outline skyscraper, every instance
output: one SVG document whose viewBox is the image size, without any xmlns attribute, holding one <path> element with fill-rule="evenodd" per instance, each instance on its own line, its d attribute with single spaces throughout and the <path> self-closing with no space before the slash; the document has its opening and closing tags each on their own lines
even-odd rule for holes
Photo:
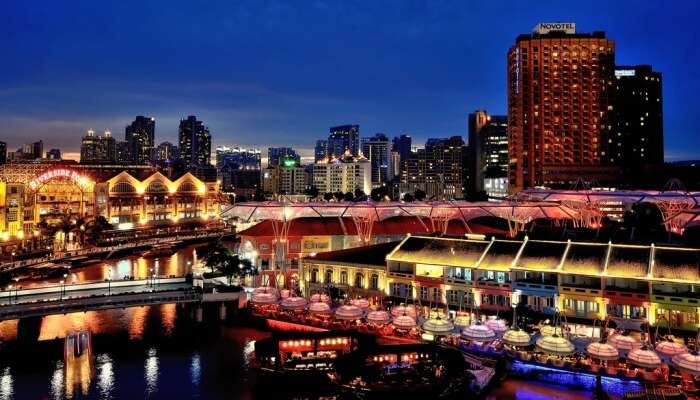
<svg viewBox="0 0 700 400">
<path fill-rule="evenodd" d="M 185 119 L 180 121 L 179 130 L 179 141 L 180 157 L 188 168 L 199 166 L 206 166 L 210 165 L 211 149 L 211 136 L 208 128 L 204 125 L 202 121 L 197 120 L 196 116 L 189 116 Z"/>
<path fill-rule="evenodd" d="M 619 165 L 630 175 L 638 174 L 643 168 L 663 166 L 664 159 L 662 89 L 661 73 L 653 71 L 650 65 L 638 65 L 636 66 L 617 66 L 615 70 L 613 116 L 613 129 L 610 141 L 609 162 Z"/>
<path fill-rule="evenodd" d="M 175 160 L 179 158 L 179 151 L 178 147 L 169 142 L 166 141 L 159 144 L 155 150 L 154 158 L 156 163 L 162 163 L 167 161 L 171 161 Z"/>
<path fill-rule="evenodd" d="M 404 134 L 393 138 L 392 143 L 392 151 L 398 152 L 401 159 L 403 160 L 408 159 L 411 153 L 412 140 L 410 136 Z"/>
<path fill-rule="evenodd" d="M 273 166 L 280 165 L 280 160 L 290 157 L 294 159 L 298 165 L 301 161 L 300 155 L 291 147 L 269 147 L 268 150 L 268 166 Z"/>
<path fill-rule="evenodd" d="M 62 154 L 60 149 L 56 148 L 51 148 L 46 154 L 46 159 L 53 160 L 61 160 L 62 158 Z"/>
<path fill-rule="evenodd" d="M 94 130 L 88 130 L 86 134 L 81 140 L 80 157 L 80 163 L 112 163 L 116 161 L 116 145 L 115 140 L 112 136 L 110 131 L 105 131 L 103 136 L 96 136 Z"/>
<path fill-rule="evenodd" d="M 222 188 L 226 191 L 234 191 L 238 194 L 245 194 L 250 195 L 260 186 L 261 172 L 261 153 L 259 149 L 247 149 L 236 147 L 219 146 L 216 150 L 216 160 L 217 176 L 222 180 Z"/>
<path fill-rule="evenodd" d="M 373 188 L 378 187 L 389 180 L 390 157 L 389 156 L 389 141 L 386 135 L 382 133 L 378 133 L 371 137 L 362 139 L 362 154 L 370 161 L 371 167 L 371 180 Z"/>
<path fill-rule="evenodd" d="M 1 142 L 0 140 L 0 165 L 5 164 L 7 161 L 7 146 L 6 142 Z"/>
<path fill-rule="evenodd" d="M 328 157 L 328 141 L 326 140 L 317 140 L 315 145 L 314 152 L 314 162 L 317 162 L 322 160 Z"/>
<path fill-rule="evenodd" d="M 140 164 L 152 163 L 154 147 L 155 125 L 155 119 L 151 117 L 137 116 L 133 122 L 125 128 L 125 140 L 128 144 L 130 151 L 132 162 Z"/>
<path fill-rule="evenodd" d="M 425 191 L 428 199 L 447 200 L 463 197 L 464 192 L 463 183 L 463 157 L 465 149 L 463 140 L 459 135 L 448 138 L 432 138 L 427 141 L 425 147 L 414 152 L 406 160 L 402 161 L 402 167 L 399 188 L 401 192 L 413 193 L 418 190 Z"/>
<path fill-rule="evenodd" d="M 347 149 L 352 156 L 358 156 L 360 151 L 359 144 L 359 125 L 343 125 L 341 126 L 331 127 L 328 139 L 328 156 L 337 157 L 335 158 L 342 157 L 345 153 Z"/>
<path fill-rule="evenodd" d="M 614 42 L 606 38 L 604 32 L 576 33 L 574 23 L 542 23 L 537 25 L 531 34 L 520 35 L 508 53 L 508 98 L 509 150 L 509 174 L 511 191 L 539 185 L 556 186 L 567 186 L 579 179 L 592 181 L 605 182 L 617 179 L 617 168 L 606 165 L 608 139 L 610 135 L 611 88 L 614 77 L 615 53 Z"/>
<path fill-rule="evenodd" d="M 468 141 L 470 165 L 466 168 L 472 176 L 468 180 L 471 186 L 466 189 L 474 194 L 484 191 L 487 181 L 489 187 L 507 187 L 508 167 L 508 149 L 507 116 L 488 115 L 486 111 L 479 110 L 469 114 L 468 131 Z M 493 196 L 500 196 L 508 193 L 486 193 Z M 493 180 L 502 180 L 497 183 Z"/>
</svg>

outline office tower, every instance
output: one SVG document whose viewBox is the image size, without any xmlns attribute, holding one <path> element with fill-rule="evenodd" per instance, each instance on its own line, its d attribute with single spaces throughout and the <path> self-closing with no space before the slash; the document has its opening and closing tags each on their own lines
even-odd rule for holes
<svg viewBox="0 0 700 400">
<path fill-rule="evenodd" d="M 345 152 L 349 151 L 352 156 L 358 156 L 360 151 L 359 144 L 359 125 L 342 125 L 344 126 L 331 127 L 328 139 L 328 155 L 337 158 L 345 156 Z"/>
<path fill-rule="evenodd" d="M 650 65 L 638 65 L 636 66 L 617 66 L 615 70 L 614 88 L 613 125 L 608 162 L 622 166 L 628 176 L 634 176 L 644 169 L 663 166 L 664 160 L 662 86 L 661 73 L 653 71 Z"/>
<path fill-rule="evenodd" d="M 155 150 L 154 154 L 155 162 L 158 163 L 170 162 L 179 158 L 179 152 L 178 147 L 169 142 L 166 141 L 159 144 Z"/>
<path fill-rule="evenodd" d="M 295 160 L 298 165 L 301 161 L 300 155 L 291 147 L 269 147 L 268 150 L 268 166 L 273 166 L 280 165 L 280 160 L 282 159 L 291 158 Z"/>
<path fill-rule="evenodd" d="M 294 157 L 286 157 L 282 159 L 280 164 L 268 166 L 263 172 L 263 190 L 267 193 L 275 195 L 299 195 L 304 194 L 308 183 L 308 173 L 305 166 L 301 166 Z"/>
<path fill-rule="evenodd" d="M 604 32 L 576 33 L 574 23 L 543 23 L 537 25 L 532 33 L 518 36 L 515 45 L 508 51 L 508 72 L 509 168 L 510 190 L 515 191 L 528 187 L 543 185 L 550 186 L 567 186 L 581 179 L 589 181 L 608 182 L 618 179 L 617 168 L 606 165 L 608 140 L 610 136 L 611 89 L 614 78 L 615 53 L 614 42 L 606 38 Z"/>
<path fill-rule="evenodd" d="M 131 153 L 128 142 L 124 141 L 120 141 L 115 143 L 115 161 L 118 163 L 125 163 L 123 164 L 131 163 L 132 158 Z"/>
<path fill-rule="evenodd" d="M 236 147 L 219 146 L 216 150 L 216 161 L 217 175 L 221 180 L 223 190 L 236 193 L 250 195 L 260 186 L 261 175 L 261 153 L 259 149 L 247 149 Z"/>
<path fill-rule="evenodd" d="M 389 176 L 389 180 L 393 180 L 396 177 L 400 176 L 401 165 L 401 161 L 400 152 L 392 150 L 390 153 L 390 163 Z"/>
<path fill-rule="evenodd" d="M 366 194 L 371 193 L 371 166 L 369 161 L 363 157 L 359 157 L 351 156 L 349 149 L 345 156 L 331 160 L 323 160 L 313 165 L 313 185 L 318 189 L 320 193 L 353 192 L 357 189 L 361 190 Z"/>
<path fill-rule="evenodd" d="M 317 162 L 323 160 L 328 157 L 328 141 L 326 140 L 317 140 L 315 145 L 314 152 L 314 162 Z"/>
<path fill-rule="evenodd" d="M 41 159 L 44 155 L 43 146 L 43 142 L 44 141 L 40 140 L 31 144 L 31 152 L 32 158 L 37 159 Z"/>
<path fill-rule="evenodd" d="M 469 114 L 468 131 L 469 159 L 471 164 L 466 167 L 471 175 L 469 181 L 471 186 L 467 189 L 472 193 L 478 193 L 484 191 L 487 184 L 492 188 L 498 188 L 507 187 L 508 167 L 508 149 L 507 116 L 489 115 L 486 111 L 478 110 Z M 499 190 L 498 192 L 486 193 L 491 196 L 500 197 L 508 194 Z"/>
<path fill-rule="evenodd" d="M 6 142 L 4 142 L 0 141 L 0 165 L 8 163 L 7 162 L 7 146 Z"/>
<path fill-rule="evenodd" d="M 402 160 L 408 159 L 411 153 L 411 149 L 412 141 L 411 136 L 403 134 L 393 138 L 392 143 L 392 151 L 396 151 L 399 155 Z"/>
<path fill-rule="evenodd" d="M 110 131 L 106 130 L 102 136 L 97 136 L 93 130 L 88 130 L 86 134 L 81 140 L 80 161 L 82 163 L 112 163 L 116 161 L 116 144 L 115 140 L 112 136 Z"/>
<path fill-rule="evenodd" d="M 449 138 L 436 138 L 428 139 L 424 148 L 411 153 L 408 159 L 402 161 L 402 165 L 399 189 L 401 193 L 413 193 L 418 190 L 425 191 L 427 199 L 444 200 L 450 200 L 463 197 L 464 192 L 463 183 L 463 158 L 465 150 L 464 142 L 460 136 L 454 136 Z"/>
<path fill-rule="evenodd" d="M 197 120 L 196 116 L 189 116 L 185 119 L 180 121 L 179 130 L 179 141 L 180 157 L 188 168 L 196 166 L 205 166 L 210 165 L 211 149 L 211 136 L 208 128 L 204 125 L 202 121 Z"/>
<path fill-rule="evenodd" d="M 369 160 L 371 165 L 371 180 L 373 188 L 378 187 L 390 179 L 389 174 L 390 161 L 389 154 L 389 141 L 386 135 L 382 133 L 377 133 L 375 136 L 367 138 L 362 138 L 362 150 L 363 156 Z"/>
<path fill-rule="evenodd" d="M 133 122 L 125 128 L 125 140 L 128 144 L 132 162 L 138 164 L 146 164 L 152 162 L 154 148 L 155 126 L 155 119 L 151 117 L 137 116 Z"/>
<path fill-rule="evenodd" d="M 60 160 L 62 159 L 62 155 L 61 150 L 56 148 L 51 148 L 46 154 L 46 159 L 51 160 Z"/>
<path fill-rule="evenodd" d="M 217 168 L 221 168 L 226 164 L 233 164 L 238 168 L 261 170 L 261 151 L 258 149 L 249 149 L 237 147 L 219 146 L 216 149 L 216 164 Z"/>
</svg>

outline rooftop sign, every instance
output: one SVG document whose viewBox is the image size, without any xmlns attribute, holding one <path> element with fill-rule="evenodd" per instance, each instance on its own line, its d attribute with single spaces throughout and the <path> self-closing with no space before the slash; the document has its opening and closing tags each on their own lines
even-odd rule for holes
<svg viewBox="0 0 700 400">
<path fill-rule="evenodd" d="M 576 23 L 553 22 L 555 23 L 539 23 L 533 28 L 533 32 L 539 34 L 545 34 L 556 31 L 561 31 L 567 34 L 576 34 Z"/>
</svg>

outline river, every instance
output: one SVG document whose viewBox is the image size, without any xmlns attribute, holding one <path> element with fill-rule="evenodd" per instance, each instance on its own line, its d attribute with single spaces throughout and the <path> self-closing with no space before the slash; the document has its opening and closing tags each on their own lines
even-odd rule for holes
<svg viewBox="0 0 700 400">
<path fill-rule="evenodd" d="M 194 323 L 191 307 L 166 305 L 69 314 L 0 322 L 0 340 L 4 341 L 0 355 L 0 399 L 177 399 L 181 398 L 214 399 L 263 399 L 271 397 L 268 388 L 260 388 L 249 366 L 254 342 L 270 334 L 250 327 L 234 317 L 224 323 L 218 321 L 215 309 L 205 309 L 204 323 Z M 591 399 L 591 393 L 571 390 L 563 387 L 532 381 L 508 379 L 493 389 L 486 399 Z M 103 280 L 105 272 L 110 266 L 121 276 L 146 277 L 156 260 L 137 257 L 130 257 L 105 264 L 95 264 L 73 272 L 80 281 Z M 69 332 L 88 329 L 92 334 L 92 355 L 69 361 L 64 360 L 62 340 Z M 197 263 L 194 247 L 186 247 L 173 256 L 160 258 L 161 273 L 167 275 L 183 275 Z M 322 393 L 290 393 L 282 387 L 276 398 L 312 398 Z"/>
</svg>

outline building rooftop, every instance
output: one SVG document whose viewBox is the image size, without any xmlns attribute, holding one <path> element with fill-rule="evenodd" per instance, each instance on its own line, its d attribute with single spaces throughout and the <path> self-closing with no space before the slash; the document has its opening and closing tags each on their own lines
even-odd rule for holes
<svg viewBox="0 0 700 400">
<path fill-rule="evenodd" d="M 313 256 L 305 257 L 305 260 L 357 264 L 380 266 L 386 266 L 386 256 L 394 250 L 401 241 L 390 242 L 355 248 L 319 253 Z"/>
</svg>

